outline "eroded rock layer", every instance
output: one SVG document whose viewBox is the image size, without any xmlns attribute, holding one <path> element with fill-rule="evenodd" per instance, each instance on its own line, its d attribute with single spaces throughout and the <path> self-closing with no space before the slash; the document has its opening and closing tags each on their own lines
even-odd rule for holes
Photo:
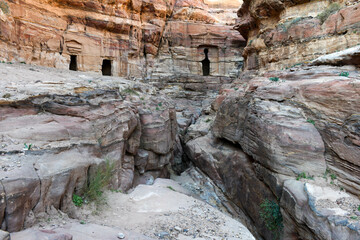
<svg viewBox="0 0 360 240">
<path fill-rule="evenodd" d="M 111 172 L 111 188 L 126 191 L 135 185 L 141 183 L 152 183 L 156 177 L 169 177 L 167 168 L 172 160 L 177 128 L 175 109 L 160 95 L 156 96 L 153 88 L 143 84 L 137 85 L 124 80 L 99 77 L 66 72 L 51 72 L 47 69 L 0 64 L 1 81 L 7 86 L 1 90 L 0 113 L 0 155 L 1 165 L 0 194 L 1 198 L 0 217 L 2 228 L 12 232 L 30 226 L 34 215 L 45 211 L 52 206 L 70 214 L 74 206 L 72 202 L 73 193 L 81 195 L 88 184 L 99 168 L 105 168 L 107 163 L 113 166 Z"/>
<path fill-rule="evenodd" d="M 249 216 L 253 224 L 265 239 L 272 239 L 280 234 L 285 239 L 358 239 L 360 235 L 360 227 L 358 219 L 360 166 L 359 157 L 359 108 L 360 86 L 359 72 L 352 66 L 344 67 L 309 67 L 305 69 L 297 68 L 281 72 L 269 72 L 259 77 L 251 76 L 250 72 L 244 74 L 242 78 L 232 84 L 232 88 L 224 89 L 212 105 L 213 110 L 217 110 L 215 119 L 210 115 L 201 117 L 196 124 L 188 129 L 184 150 L 188 157 L 214 181 L 227 195 L 235 203 Z M 263 225 L 270 223 L 260 217 L 261 205 L 267 199 L 278 203 L 283 217 L 284 228 L 277 233 L 268 229 Z M 347 77 L 340 74 L 346 73 Z"/>
<path fill-rule="evenodd" d="M 238 13 L 239 19 L 236 27 L 247 40 L 247 46 L 244 51 L 245 63 L 245 69 L 279 70 L 312 60 L 322 55 L 331 53 L 349 48 L 359 44 L 360 40 L 360 6 L 358 1 L 352 0 L 345 1 L 343 0 L 334 1 L 322 0 L 313 1 L 305 0 L 296 1 L 278 0 L 271 1 L 261 0 L 246 0 L 242 6 Z M 360 64 L 359 62 L 351 64 Z"/>
</svg>

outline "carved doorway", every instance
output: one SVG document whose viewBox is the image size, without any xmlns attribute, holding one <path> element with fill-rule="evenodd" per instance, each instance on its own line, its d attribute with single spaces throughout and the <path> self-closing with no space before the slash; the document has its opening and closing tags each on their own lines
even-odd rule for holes
<svg viewBox="0 0 360 240">
<path fill-rule="evenodd" d="M 70 61 L 69 70 L 76 71 L 77 71 L 77 55 L 71 55 L 70 57 Z"/>
<path fill-rule="evenodd" d="M 204 49 L 205 59 L 201 61 L 202 63 L 203 76 L 209 76 L 210 74 L 210 61 L 208 57 L 209 50 L 207 49 L 209 48 L 206 48 Z"/>
<path fill-rule="evenodd" d="M 112 64 L 111 60 L 105 59 L 103 60 L 102 69 L 102 75 L 107 76 L 112 76 Z"/>
</svg>

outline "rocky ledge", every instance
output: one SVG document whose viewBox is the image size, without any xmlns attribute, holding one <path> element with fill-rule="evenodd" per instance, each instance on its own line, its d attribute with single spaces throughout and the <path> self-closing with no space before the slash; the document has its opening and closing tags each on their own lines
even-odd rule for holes
<svg viewBox="0 0 360 240">
<path fill-rule="evenodd" d="M 177 127 L 175 109 L 166 99 L 156 93 L 156 89 L 147 85 L 128 81 L 116 78 L 22 65 L 0 64 L 0 82 L 2 87 L 0 91 L 0 220 L 3 229 L 12 232 L 31 226 L 36 215 L 47 210 L 52 206 L 71 215 L 74 205 L 72 201 L 73 193 L 81 195 L 97 169 L 105 167 L 107 161 L 114 166 L 111 179 L 111 188 L 125 191 L 139 183 L 153 182 L 155 178 L 168 176 L 167 167 L 172 159 Z"/>
</svg>

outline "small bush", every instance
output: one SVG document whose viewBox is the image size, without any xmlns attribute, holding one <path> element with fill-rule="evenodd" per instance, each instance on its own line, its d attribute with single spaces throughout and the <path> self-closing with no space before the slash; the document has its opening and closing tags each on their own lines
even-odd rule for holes
<svg viewBox="0 0 360 240">
<path fill-rule="evenodd" d="M 279 78 L 277 77 L 270 77 L 269 80 L 274 82 L 278 82 L 279 80 Z"/>
<path fill-rule="evenodd" d="M 360 211 L 360 204 L 358 207 L 358 211 Z"/>
<path fill-rule="evenodd" d="M 73 196 L 72 200 L 75 206 L 80 207 L 82 206 L 83 202 L 83 198 L 75 194 L 73 194 Z"/>
<path fill-rule="evenodd" d="M 340 6 L 338 3 L 331 3 L 323 12 L 318 15 L 317 14 L 317 18 L 320 20 L 321 24 L 323 24 L 329 16 L 333 14 L 339 10 L 340 10 L 341 7 Z"/>
<path fill-rule="evenodd" d="M 349 72 L 341 72 L 339 75 L 339 76 L 348 77 L 349 76 Z"/>
<path fill-rule="evenodd" d="M 260 212 L 260 216 L 265 223 L 265 226 L 272 232 L 275 239 L 279 239 L 283 228 L 283 219 L 280 211 L 280 207 L 276 202 L 266 199 L 261 203 L 260 208 L 261 208 Z"/>
</svg>

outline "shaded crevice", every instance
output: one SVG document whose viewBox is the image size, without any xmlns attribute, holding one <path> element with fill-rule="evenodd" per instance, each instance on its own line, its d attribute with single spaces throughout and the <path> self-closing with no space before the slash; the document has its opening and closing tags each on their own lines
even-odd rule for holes
<svg viewBox="0 0 360 240">
<path fill-rule="evenodd" d="M 4 192 L 4 196 L 3 197 L 5 206 L 4 209 L 3 218 L 1 223 L 0 224 L 0 228 L 3 230 L 7 230 L 8 223 L 7 220 L 8 219 L 7 214 L 7 208 L 8 202 L 5 186 L 4 187 L 3 182 L 1 179 L 0 183 Z"/>
</svg>

